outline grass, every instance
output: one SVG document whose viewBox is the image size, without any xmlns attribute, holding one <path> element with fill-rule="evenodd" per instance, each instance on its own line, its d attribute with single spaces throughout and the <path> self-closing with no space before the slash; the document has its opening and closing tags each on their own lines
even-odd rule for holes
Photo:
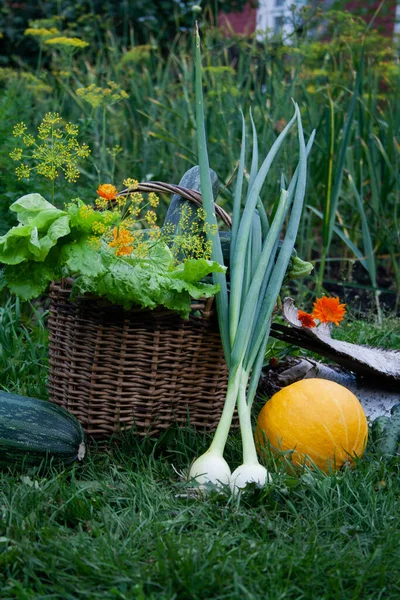
<svg viewBox="0 0 400 600">
<path fill-rule="evenodd" d="M 269 462 L 274 482 L 265 490 L 251 489 L 234 498 L 228 491 L 197 498 L 177 472 L 187 470 L 190 461 L 207 447 L 207 435 L 187 429 L 170 429 L 159 439 L 138 440 L 133 434 L 106 449 L 91 447 L 83 463 L 68 469 L 27 470 L 22 472 L 16 469 L 0 473 L 0 586 L 2 599 L 44 600 L 49 598 L 80 599 L 240 599 L 396 599 L 400 593 L 400 458 L 382 461 L 371 446 L 355 468 L 328 475 L 318 472 L 288 475 Z M 8 300 L 1 311 L 2 329 L 0 364 L 1 388 L 43 397 L 45 393 L 47 354 L 44 323 L 47 313 Z M 229 442 L 226 459 L 234 466 L 241 461 L 239 433 L 234 433 Z M 352 321 L 348 338 L 371 334 L 373 328 Z M 382 339 L 398 326 L 398 319 L 388 320 L 387 331 L 381 329 Z"/>
<path fill-rule="evenodd" d="M 400 592 L 399 577 L 400 552 L 399 463 L 387 465 L 370 456 L 354 470 L 330 476 L 308 473 L 298 480 L 274 473 L 274 482 L 267 491 L 253 490 L 235 499 L 227 494 L 200 499 L 186 496 L 187 489 L 176 477 L 170 465 L 187 467 L 188 455 L 202 447 L 202 436 L 177 432 L 173 438 L 141 447 L 134 442 L 104 454 L 94 450 L 83 466 L 67 471 L 53 472 L 43 478 L 15 473 L 1 476 L 0 504 L 2 513 L 1 531 L 0 580 L 3 598 L 144 598 L 148 599 L 261 598 L 397 598 Z"/>
</svg>

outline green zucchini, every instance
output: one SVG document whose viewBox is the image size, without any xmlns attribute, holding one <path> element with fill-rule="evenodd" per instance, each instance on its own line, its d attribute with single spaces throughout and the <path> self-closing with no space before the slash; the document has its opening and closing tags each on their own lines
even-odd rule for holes
<svg viewBox="0 0 400 600">
<path fill-rule="evenodd" d="M 70 464 L 76 460 L 82 460 L 85 454 L 85 435 L 79 421 L 70 413 L 57 405 L 47 401 L 13 394 L 0 391 L 0 466 L 6 466 L 19 465 L 23 464 L 32 466 L 41 464 L 43 460 L 51 460 L 56 463 Z"/>
<path fill-rule="evenodd" d="M 372 434 L 376 449 L 379 454 L 384 457 L 389 457 L 395 455 L 400 441 L 400 404 L 399 404 L 392 407 L 390 417 L 386 416 L 380 416 L 373 421 L 372 428 Z"/>
</svg>

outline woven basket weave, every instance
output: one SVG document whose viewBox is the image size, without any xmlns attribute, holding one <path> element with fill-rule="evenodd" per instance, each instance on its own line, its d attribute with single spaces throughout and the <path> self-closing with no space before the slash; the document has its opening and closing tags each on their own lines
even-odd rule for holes
<svg viewBox="0 0 400 600">
<path fill-rule="evenodd" d="M 50 290 L 49 344 L 49 390 L 50 400 L 64 407 L 77 417 L 88 435 L 99 441 L 104 441 L 122 429 L 134 427 L 138 435 L 157 435 L 174 423 L 187 424 L 211 431 L 215 429 L 219 421 L 226 396 L 228 374 L 221 343 L 216 316 L 213 310 L 213 299 L 193 301 L 191 317 L 187 320 L 180 318 L 178 314 L 166 309 L 154 310 L 132 309 L 128 311 L 105 300 L 85 295 L 72 303 L 69 299 L 72 281 L 65 280 L 60 283 L 52 283 Z M 184 189 L 162 183 L 181 194 L 186 195 Z"/>
</svg>

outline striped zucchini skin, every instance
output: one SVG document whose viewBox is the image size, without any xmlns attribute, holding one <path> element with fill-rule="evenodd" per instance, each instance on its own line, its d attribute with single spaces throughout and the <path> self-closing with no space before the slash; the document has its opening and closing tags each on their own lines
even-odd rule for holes
<svg viewBox="0 0 400 600">
<path fill-rule="evenodd" d="M 24 464 L 29 465 L 40 465 L 45 458 L 57 463 L 69 464 L 77 460 L 82 460 L 85 454 L 85 436 L 82 427 L 76 418 L 63 408 L 44 400 L 26 397 L 0 391 L 0 466 L 8 466 Z"/>
</svg>

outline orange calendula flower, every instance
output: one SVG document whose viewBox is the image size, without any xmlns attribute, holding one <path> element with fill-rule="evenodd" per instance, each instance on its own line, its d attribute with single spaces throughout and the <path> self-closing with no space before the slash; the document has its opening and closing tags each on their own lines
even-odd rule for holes
<svg viewBox="0 0 400 600">
<path fill-rule="evenodd" d="M 314 320 L 313 315 L 301 310 L 298 310 L 298 319 L 301 323 L 303 327 L 312 328 L 316 326 L 316 324 Z"/>
<path fill-rule="evenodd" d="M 134 240 L 134 238 L 128 230 L 124 229 L 118 229 L 116 226 L 113 230 L 113 239 L 108 245 L 112 248 L 116 248 L 116 256 L 123 256 L 131 254 L 133 249 L 131 245 Z"/>
<path fill-rule="evenodd" d="M 322 323 L 329 323 L 331 322 L 337 325 L 342 321 L 346 312 L 345 308 L 346 304 L 340 304 L 339 298 L 335 297 L 329 298 L 325 296 L 317 299 L 313 306 L 312 315 L 314 319 L 318 319 Z"/>
<path fill-rule="evenodd" d="M 117 190 L 115 186 L 111 184 L 103 184 L 98 187 L 98 188 L 96 193 L 103 198 L 107 200 L 112 200 L 116 198 Z"/>
</svg>

